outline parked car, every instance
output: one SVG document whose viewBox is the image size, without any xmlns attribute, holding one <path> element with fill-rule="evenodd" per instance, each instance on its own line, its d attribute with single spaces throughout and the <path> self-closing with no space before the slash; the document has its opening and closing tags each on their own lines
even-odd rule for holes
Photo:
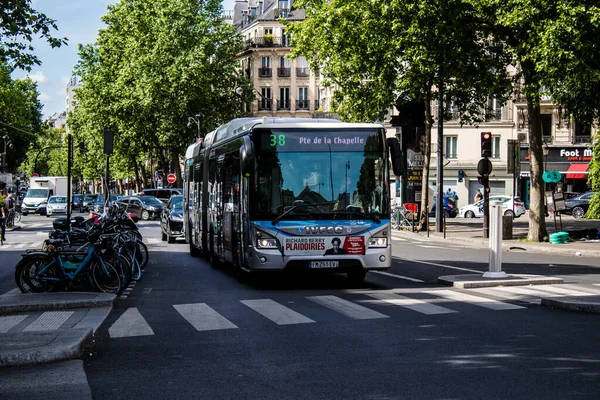
<svg viewBox="0 0 600 400">
<path fill-rule="evenodd" d="M 565 200 L 565 205 L 566 209 L 564 211 L 565 213 L 573 215 L 574 218 L 582 218 L 587 211 L 588 210 L 590 201 L 596 192 L 589 191 L 578 195 L 574 197 Z"/>
<path fill-rule="evenodd" d="M 173 243 L 177 237 L 184 237 L 183 226 L 183 195 L 175 195 L 171 197 L 162 211 L 160 224 L 161 228 L 161 239 L 169 243 Z"/>
<path fill-rule="evenodd" d="M 445 195 L 443 197 L 443 213 L 446 218 L 454 218 L 457 216 L 458 210 L 455 200 Z M 429 213 L 429 217 L 436 217 L 436 204 L 434 203 Z"/>
<path fill-rule="evenodd" d="M 98 196 L 97 194 L 85 194 L 83 200 L 83 209 L 84 211 L 88 211 L 93 209 L 93 206 Z"/>
<path fill-rule="evenodd" d="M 135 214 L 139 219 L 146 220 L 159 218 L 165 205 L 165 204 L 155 197 L 153 196 L 141 195 L 143 196 L 127 196 L 120 199 L 119 202 L 126 206 L 126 212 Z"/>
<path fill-rule="evenodd" d="M 491 195 L 489 201 L 502 201 L 502 214 L 505 216 L 513 216 L 513 203 L 514 201 L 514 217 L 517 218 L 524 214 L 526 210 L 524 202 L 519 197 L 515 197 L 513 201 L 513 196 L 507 195 Z M 462 217 L 467 218 L 483 217 L 483 200 L 461 207 L 458 214 Z"/>
<path fill-rule="evenodd" d="M 89 206 L 90 210 L 100 214 L 102 214 L 104 211 L 105 195 L 101 194 L 103 195 L 97 195 L 95 201 Z M 112 202 L 118 202 L 122 197 L 121 195 L 113 194 L 111 194 L 110 197 L 109 201 Z"/>
<path fill-rule="evenodd" d="M 80 194 L 73 194 L 72 199 L 72 209 L 74 210 L 83 211 L 83 201 L 84 195 Z"/>
<path fill-rule="evenodd" d="M 146 195 L 153 196 L 157 198 L 165 203 L 172 197 L 170 196 L 179 195 L 183 195 L 183 188 L 164 188 L 160 189 L 144 189 L 139 193 L 135 195 L 141 196 Z"/>
<path fill-rule="evenodd" d="M 66 213 L 67 209 L 67 196 L 61 196 L 57 195 L 55 196 L 51 196 L 48 200 L 46 207 L 46 216 L 49 217 L 53 214 L 62 213 Z"/>
</svg>

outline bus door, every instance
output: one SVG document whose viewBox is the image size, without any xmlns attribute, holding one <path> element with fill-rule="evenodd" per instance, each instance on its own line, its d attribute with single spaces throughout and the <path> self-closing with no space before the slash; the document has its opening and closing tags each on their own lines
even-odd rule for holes
<svg viewBox="0 0 600 400">
<path fill-rule="evenodd" d="M 223 245 L 223 256 L 226 261 L 233 263 L 238 254 L 237 249 L 239 249 L 239 221 L 240 199 L 240 170 L 239 151 L 227 153 L 223 166 L 223 219 L 222 223 Z M 235 262 L 238 262 L 236 258 Z"/>
</svg>

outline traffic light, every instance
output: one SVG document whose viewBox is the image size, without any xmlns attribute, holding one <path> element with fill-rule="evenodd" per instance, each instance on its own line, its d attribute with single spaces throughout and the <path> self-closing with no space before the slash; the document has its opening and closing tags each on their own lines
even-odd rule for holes
<svg viewBox="0 0 600 400">
<path fill-rule="evenodd" d="M 485 188 L 489 187 L 489 177 L 487 176 L 479 176 L 478 178 L 478 182 Z"/>
<path fill-rule="evenodd" d="M 463 170 L 458 170 L 458 182 L 463 182 L 464 175 L 465 175 Z"/>
<path fill-rule="evenodd" d="M 481 157 L 487 158 L 492 156 L 492 136 L 491 132 L 481 132 Z"/>
</svg>

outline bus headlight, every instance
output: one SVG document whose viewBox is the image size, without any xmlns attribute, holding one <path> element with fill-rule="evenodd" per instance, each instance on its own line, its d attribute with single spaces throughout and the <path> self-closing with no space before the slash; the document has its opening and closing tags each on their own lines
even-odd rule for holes
<svg viewBox="0 0 600 400">
<path fill-rule="evenodd" d="M 277 239 L 270 235 L 260 230 L 256 229 L 255 232 L 256 240 L 256 244 L 257 248 L 262 249 L 278 249 L 278 243 Z"/>
<path fill-rule="evenodd" d="M 373 234 L 369 239 L 369 247 L 372 248 L 384 248 L 388 246 L 388 244 L 387 229 L 383 229 Z"/>
</svg>

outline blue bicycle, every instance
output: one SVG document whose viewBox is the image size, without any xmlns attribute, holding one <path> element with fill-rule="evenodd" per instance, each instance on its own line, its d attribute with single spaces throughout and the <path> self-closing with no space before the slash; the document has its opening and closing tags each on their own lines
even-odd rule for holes
<svg viewBox="0 0 600 400">
<path fill-rule="evenodd" d="M 23 293 L 40 293 L 65 289 L 67 285 L 85 280 L 99 291 L 118 294 L 122 291 L 124 283 L 119 269 L 114 266 L 112 261 L 105 259 L 101 256 L 100 244 L 91 244 L 86 252 L 62 250 L 54 250 L 50 252 L 33 252 L 24 254 L 15 269 L 15 280 L 18 287 Z"/>
</svg>

